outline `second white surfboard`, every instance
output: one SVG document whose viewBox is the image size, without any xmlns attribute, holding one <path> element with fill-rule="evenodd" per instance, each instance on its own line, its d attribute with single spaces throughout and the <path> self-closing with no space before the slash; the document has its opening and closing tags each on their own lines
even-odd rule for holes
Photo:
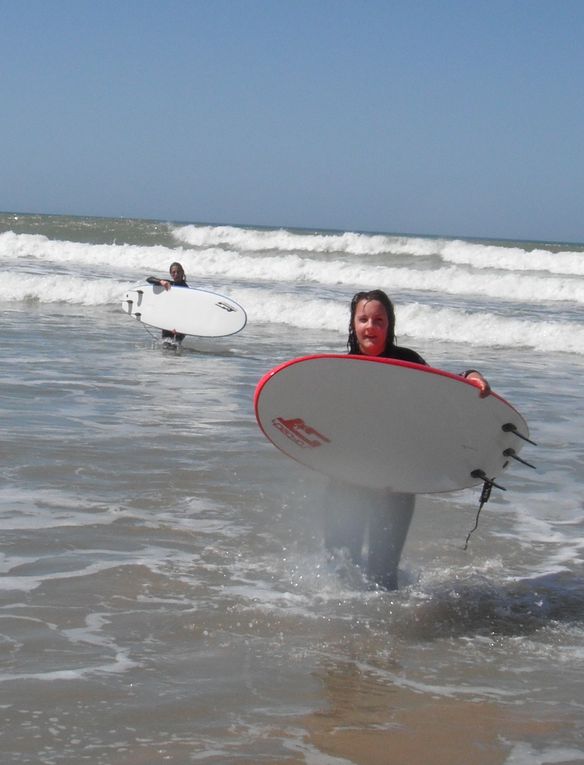
<svg viewBox="0 0 584 765">
<path fill-rule="evenodd" d="M 122 309 L 137 320 L 151 326 L 183 334 L 204 337 L 219 337 L 231 335 L 241 331 L 247 323 L 246 311 L 232 299 L 219 294 L 204 290 L 178 286 L 173 286 L 167 291 L 160 285 L 140 284 L 126 292 L 122 301 Z"/>
</svg>

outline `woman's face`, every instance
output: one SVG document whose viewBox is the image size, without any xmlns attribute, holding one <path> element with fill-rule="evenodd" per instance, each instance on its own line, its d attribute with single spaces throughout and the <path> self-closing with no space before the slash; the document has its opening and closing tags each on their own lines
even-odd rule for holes
<svg viewBox="0 0 584 765">
<path fill-rule="evenodd" d="M 170 274 L 173 280 L 176 282 L 182 281 L 184 277 L 184 272 L 182 268 L 178 265 L 173 265 L 170 269 Z"/>
<path fill-rule="evenodd" d="M 365 355 L 377 356 L 384 352 L 386 345 L 389 322 L 385 307 L 380 301 L 363 299 L 357 303 L 354 318 L 354 328 L 357 341 L 361 353 Z"/>
</svg>

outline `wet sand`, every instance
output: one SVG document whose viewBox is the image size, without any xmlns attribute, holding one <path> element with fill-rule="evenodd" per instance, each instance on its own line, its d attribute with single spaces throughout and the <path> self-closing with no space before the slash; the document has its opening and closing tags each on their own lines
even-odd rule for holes
<svg viewBox="0 0 584 765">
<path fill-rule="evenodd" d="M 372 678 L 355 678 L 353 683 L 344 675 L 328 677 L 330 709 L 304 718 L 309 741 L 314 748 L 323 753 L 357 765 L 470 765 L 504 765 L 517 747 L 525 754 L 552 746 L 563 738 L 570 727 L 576 732 L 579 726 L 578 719 L 534 718 L 528 708 L 510 709 L 494 703 L 480 701 L 432 698 L 427 694 L 383 685 Z M 531 757 L 527 760 L 522 757 L 512 762 L 536 762 Z M 564 762 L 584 762 L 571 757 Z M 557 754 L 550 762 L 558 763 Z"/>
</svg>

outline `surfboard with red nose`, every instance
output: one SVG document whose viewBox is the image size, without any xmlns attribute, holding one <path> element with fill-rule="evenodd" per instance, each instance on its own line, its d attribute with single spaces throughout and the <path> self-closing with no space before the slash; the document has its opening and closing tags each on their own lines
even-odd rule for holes
<svg viewBox="0 0 584 765">
<path fill-rule="evenodd" d="M 279 365 L 265 374 L 255 388 L 254 405 L 258 424 L 268 439 L 286 455 L 304 465 L 328 476 L 357 485 L 394 492 L 431 493 L 455 491 L 493 480 L 512 463 L 525 461 L 517 455 L 529 438 L 528 424 L 515 408 L 494 392 L 482 399 L 476 385 L 459 376 L 427 366 L 375 357 L 325 354 L 297 358 Z"/>
</svg>

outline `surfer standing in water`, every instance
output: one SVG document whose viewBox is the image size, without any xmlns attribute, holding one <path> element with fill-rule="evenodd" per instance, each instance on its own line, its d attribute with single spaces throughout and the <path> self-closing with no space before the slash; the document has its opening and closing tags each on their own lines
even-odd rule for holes
<svg viewBox="0 0 584 765">
<path fill-rule="evenodd" d="M 186 277 L 183 266 L 178 262 L 173 262 L 169 268 L 169 273 L 173 280 L 163 279 L 155 277 L 149 277 L 145 280 L 150 284 L 162 286 L 165 290 L 169 290 L 172 286 L 187 287 Z M 186 336 L 173 330 L 162 329 L 161 333 L 163 344 L 167 342 L 172 345 L 180 345 Z"/>
<path fill-rule="evenodd" d="M 366 488 L 331 480 L 326 494 L 324 539 L 327 549 L 332 553 L 343 549 L 349 552 L 353 564 L 363 567 L 369 580 L 382 588 L 390 590 L 397 588 L 398 566 L 414 510 L 415 495 Z M 415 351 L 395 344 L 395 315 L 393 303 L 382 289 L 356 293 L 351 302 L 351 307 L 347 347 L 350 354 L 380 357 L 427 365 L 424 359 Z M 489 384 L 477 370 L 469 370 L 463 375 L 479 388 L 483 397 L 490 393 Z M 362 551 L 367 528 L 368 532 L 368 550 L 365 567 Z"/>
</svg>

